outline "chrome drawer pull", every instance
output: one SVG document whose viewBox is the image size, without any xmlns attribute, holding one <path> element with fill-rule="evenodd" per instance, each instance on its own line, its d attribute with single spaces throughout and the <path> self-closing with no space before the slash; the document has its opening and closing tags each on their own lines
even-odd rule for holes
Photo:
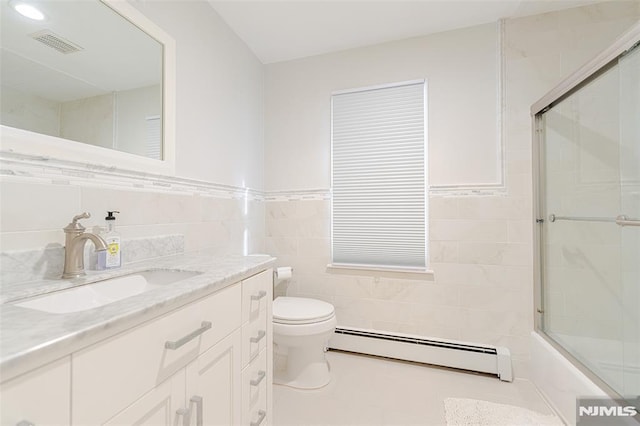
<svg viewBox="0 0 640 426">
<path fill-rule="evenodd" d="M 250 342 L 255 343 L 259 342 L 261 340 L 266 336 L 266 332 L 263 330 L 261 330 L 258 332 L 258 336 L 250 338 Z"/>
<path fill-rule="evenodd" d="M 251 300 L 259 300 L 266 296 L 267 292 L 263 290 L 262 290 L 256 295 L 251 295 Z"/>
<path fill-rule="evenodd" d="M 165 348 L 174 350 L 179 348 L 208 330 L 212 328 L 212 323 L 208 321 L 203 321 L 200 328 L 196 330 L 176 341 L 167 341 L 165 344 Z"/>
<path fill-rule="evenodd" d="M 256 422 L 252 422 L 251 421 L 250 426 L 258 426 L 262 423 L 266 416 L 266 411 L 262 410 L 259 410 L 258 413 L 258 419 Z"/>
<path fill-rule="evenodd" d="M 190 426 L 190 410 L 185 409 L 181 408 L 176 411 L 176 420 L 175 425 L 179 425 L 180 423 L 180 417 L 182 417 L 182 426 Z"/>
<path fill-rule="evenodd" d="M 191 413 L 192 409 L 192 404 L 196 404 L 196 426 L 203 426 L 203 398 L 200 396 L 193 395 L 190 399 L 190 406 L 189 410 Z"/>
<path fill-rule="evenodd" d="M 26 420 L 23 420 L 16 424 L 16 426 L 35 426 L 35 424 L 31 422 Z"/>
<path fill-rule="evenodd" d="M 266 372 L 262 370 L 261 369 L 258 373 L 258 377 L 256 379 L 252 379 L 250 382 L 250 385 L 253 386 L 258 386 L 263 380 L 266 376 Z"/>
</svg>

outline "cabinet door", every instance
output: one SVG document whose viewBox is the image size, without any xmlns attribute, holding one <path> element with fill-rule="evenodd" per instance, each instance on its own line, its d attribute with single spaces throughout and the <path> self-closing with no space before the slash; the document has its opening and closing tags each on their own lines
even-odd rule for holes
<svg viewBox="0 0 640 426">
<path fill-rule="evenodd" d="M 184 414 L 178 411 L 184 407 L 184 398 L 185 372 L 182 370 L 150 391 L 104 424 L 110 426 L 140 425 L 157 426 L 172 426 L 177 425 L 182 426 L 184 423 Z"/>
<path fill-rule="evenodd" d="M 240 424 L 241 418 L 240 414 L 241 404 L 240 385 L 241 375 L 241 334 L 239 329 L 211 348 L 186 367 L 186 404 L 190 407 L 191 419 L 191 424 L 208 426 L 217 425 L 227 426 Z"/>
<path fill-rule="evenodd" d="M 71 373 L 69 356 L 59 360 L 13 379 L 0 385 L 0 424 L 10 426 L 17 425 L 20 421 L 28 422 L 38 425 L 70 425 L 70 387 Z"/>
</svg>

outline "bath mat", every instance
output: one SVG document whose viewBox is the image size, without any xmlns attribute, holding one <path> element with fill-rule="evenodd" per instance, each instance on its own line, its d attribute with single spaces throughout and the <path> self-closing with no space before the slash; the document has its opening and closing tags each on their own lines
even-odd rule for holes
<svg viewBox="0 0 640 426">
<path fill-rule="evenodd" d="M 444 402 L 446 422 L 447 426 L 546 426 L 563 426 L 564 424 L 556 415 L 546 415 L 520 407 L 489 402 L 480 400 L 460 398 L 446 398 Z"/>
</svg>

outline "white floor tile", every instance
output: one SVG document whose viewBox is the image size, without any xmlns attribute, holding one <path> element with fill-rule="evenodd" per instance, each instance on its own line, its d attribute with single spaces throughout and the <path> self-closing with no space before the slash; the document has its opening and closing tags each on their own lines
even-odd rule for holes
<svg viewBox="0 0 640 426">
<path fill-rule="evenodd" d="M 455 370 L 334 351 L 326 353 L 332 369 L 332 382 L 325 387 L 317 390 L 302 391 L 278 385 L 274 385 L 274 426 L 333 425 L 395 425 L 399 426 L 414 425 L 445 426 L 444 399 L 449 397 L 470 398 L 505 404 L 516 405 L 545 414 L 552 414 L 551 410 L 542 398 L 533 384 L 527 380 L 516 379 L 513 383 L 501 382 L 497 377 Z"/>
</svg>

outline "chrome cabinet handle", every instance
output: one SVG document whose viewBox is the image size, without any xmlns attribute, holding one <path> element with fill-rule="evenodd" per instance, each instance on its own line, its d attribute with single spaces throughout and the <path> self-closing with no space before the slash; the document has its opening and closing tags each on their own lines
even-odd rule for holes
<svg viewBox="0 0 640 426">
<path fill-rule="evenodd" d="M 201 327 L 187 335 L 176 341 L 167 341 L 165 344 L 165 348 L 174 350 L 179 348 L 193 339 L 197 337 L 212 328 L 212 323 L 208 321 L 204 321 L 201 323 Z"/>
<path fill-rule="evenodd" d="M 16 426 L 35 426 L 35 424 L 31 422 L 26 420 L 23 420 L 16 424 Z"/>
<path fill-rule="evenodd" d="M 196 426 L 203 426 L 203 398 L 200 396 L 193 395 L 190 399 L 190 406 L 189 411 L 192 412 L 192 405 L 195 404 L 196 406 Z"/>
<path fill-rule="evenodd" d="M 250 338 L 250 342 L 255 343 L 259 342 L 261 340 L 265 337 L 266 333 L 263 329 L 258 332 L 258 336 Z"/>
<path fill-rule="evenodd" d="M 266 376 L 266 372 L 262 370 L 261 369 L 258 373 L 258 377 L 256 379 L 252 379 L 250 382 L 250 385 L 253 386 L 257 386 L 263 381 Z"/>
<path fill-rule="evenodd" d="M 175 426 L 179 426 L 180 422 L 180 418 L 182 417 L 182 426 L 190 426 L 190 410 L 185 409 L 181 408 L 176 411 L 176 419 Z"/>
<path fill-rule="evenodd" d="M 251 300 L 259 300 L 266 296 L 267 292 L 263 290 L 262 290 L 256 295 L 251 295 Z"/>
<path fill-rule="evenodd" d="M 252 422 L 251 421 L 250 426 L 258 426 L 262 423 L 266 416 L 266 411 L 262 410 L 259 410 L 258 413 L 258 419 L 256 422 Z"/>
</svg>

